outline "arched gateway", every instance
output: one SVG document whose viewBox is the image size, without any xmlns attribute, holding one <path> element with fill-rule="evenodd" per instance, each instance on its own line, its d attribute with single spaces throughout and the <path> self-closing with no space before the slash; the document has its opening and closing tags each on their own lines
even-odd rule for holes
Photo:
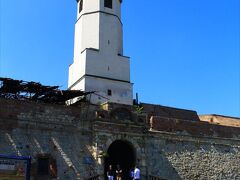
<svg viewBox="0 0 240 180">
<path fill-rule="evenodd" d="M 130 173 L 131 169 L 135 166 L 136 160 L 136 154 L 135 150 L 133 146 L 130 142 L 123 140 L 116 140 L 110 145 L 107 152 L 108 154 L 105 158 L 105 177 L 107 177 L 106 175 L 109 165 L 112 165 L 113 169 L 116 170 L 116 166 L 119 164 L 123 171 L 123 180 L 127 180 L 130 179 Z"/>
</svg>

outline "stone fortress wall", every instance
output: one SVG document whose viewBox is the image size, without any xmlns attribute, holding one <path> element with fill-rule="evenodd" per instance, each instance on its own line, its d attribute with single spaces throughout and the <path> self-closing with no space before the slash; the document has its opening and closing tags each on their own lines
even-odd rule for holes
<svg viewBox="0 0 240 180">
<path fill-rule="evenodd" d="M 228 180 L 240 179 L 240 129 L 237 127 L 227 127 L 200 121 L 195 112 L 160 106 L 143 104 L 143 108 L 141 112 L 137 111 L 131 106 L 125 106 L 110 104 L 106 104 L 101 107 L 87 104 L 83 104 L 78 107 L 71 107 L 49 104 L 4 99 L 0 99 L 0 154 L 6 154 L 32 156 L 32 179 L 40 180 L 57 179 L 63 180 L 86 179 L 97 176 L 103 179 L 104 175 L 104 155 L 113 142 L 120 140 L 128 142 L 132 145 L 136 156 L 136 162 L 140 167 L 143 179 L 151 179 L 155 178 L 172 180 L 183 179 L 230 179 Z M 49 175 L 44 176 L 39 174 L 38 159 L 48 157 L 51 167 Z"/>
</svg>

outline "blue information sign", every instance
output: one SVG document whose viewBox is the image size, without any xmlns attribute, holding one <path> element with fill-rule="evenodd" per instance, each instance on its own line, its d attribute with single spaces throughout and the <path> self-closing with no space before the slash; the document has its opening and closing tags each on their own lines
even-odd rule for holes
<svg viewBox="0 0 240 180">
<path fill-rule="evenodd" d="M 30 180 L 30 173 L 31 157 L 19 156 L 1 155 L 0 153 L 0 180 Z"/>
</svg>

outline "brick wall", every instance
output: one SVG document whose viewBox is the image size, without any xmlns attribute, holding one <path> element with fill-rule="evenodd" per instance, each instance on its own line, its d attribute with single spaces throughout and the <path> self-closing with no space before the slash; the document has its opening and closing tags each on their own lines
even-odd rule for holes
<svg viewBox="0 0 240 180">
<path fill-rule="evenodd" d="M 209 123 L 225 126 L 240 127 L 240 118 L 234 117 L 230 117 L 219 115 L 212 114 L 208 115 L 201 115 L 199 116 L 201 121 L 209 122 Z"/>
<path fill-rule="evenodd" d="M 152 130 L 180 133 L 186 133 L 193 136 L 213 137 L 230 138 L 240 138 L 240 128 L 238 127 L 221 126 L 219 125 L 210 124 L 206 122 L 200 122 L 202 121 L 196 122 L 187 121 L 172 119 L 168 119 L 160 117 L 154 116 L 150 118 L 150 126 Z"/>
<path fill-rule="evenodd" d="M 100 174 L 103 179 L 104 164 L 104 160 L 99 157 L 99 153 L 106 152 L 111 143 L 119 139 L 129 141 L 135 148 L 142 172 L 142 179 L 146 179 L 150 175 L 164 179 L 172 180 L 189 179 L 240 179 L 240 133 L 239 128 L 228 127 L 213 125 L 206 122 L 188 121 L 163 117 L 152 117 L 151 122 L 146 124 L 133 121 L 129 121 L 118 119 L 97 118 L 95 113 L 98 107 L 87 105 L 80 107 L 69 107 L 56 105 L 31 102 L 0 99 L 0 154 L 29 155 L 33 157 L 33 161 L 32 178 L 41 180 L 37 175 L 37 158 L 40 155 L 50 155 L 56 162 L 58 179 L 65 180 L 83 179 L 89 177 Z M 47 180 L 52 178 L 41 178 Z"/>
</svg>

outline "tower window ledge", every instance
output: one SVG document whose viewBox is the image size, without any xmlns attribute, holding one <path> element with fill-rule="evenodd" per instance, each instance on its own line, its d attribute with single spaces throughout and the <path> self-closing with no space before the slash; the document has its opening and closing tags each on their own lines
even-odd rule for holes
<svg viewBox="0 0 240 180">
<path fill-rule="evenodd" d="M 121 54 L 118 54 L 118 56 L 126 58 L 131 58 L 129 56 L 125 56 Z"/>
<path fill-rule="evenodd" d="M 85 48 L 81 53 L 81 54 L 87 50 L 90 50 L 99 52 L 99 49 L 93 48 Z"/>
</svg>

